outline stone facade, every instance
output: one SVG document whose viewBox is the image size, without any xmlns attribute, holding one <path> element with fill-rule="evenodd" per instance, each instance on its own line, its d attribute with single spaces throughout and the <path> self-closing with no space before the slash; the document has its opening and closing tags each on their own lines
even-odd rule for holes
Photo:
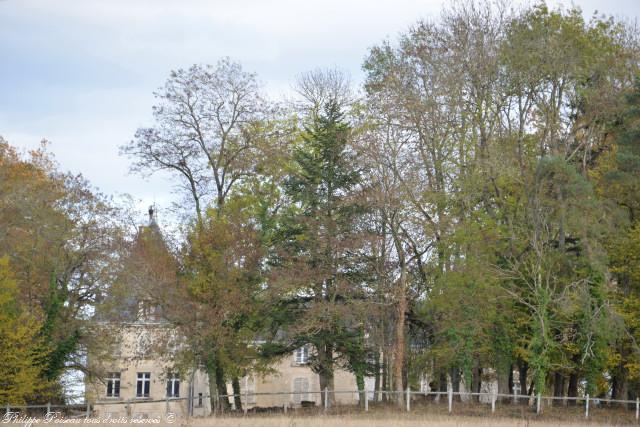
<svg viewBox="0 0 640 427">
<path fill-rule="evenodd" d="M 315 405 L 320 406 L 322 401 L 318 375 L 312 371 L 306 363 L 299 363 L 300 358 L 294 353 L 278 361 L 273 367 L 277 373 L 263 377 L 255 376 L 245 379 L 241 386 L 246 385 L 248 391 L 258 393 L 255 399 L 249 401 L 249 408 L 254 406 L 263 407 L 287 406 L 292 407 L 300 406 L 304 402 L 314 402 Z M 335 390 L 340 392 L 335 394 L 335 402 L 341 404 L 358 404 L 357 387 L 354 375 L 343 370 L 335 370 L 334 375 L 334 384 Z M 292 393 L 284 395 L 263 395 L 259 393 Z"/>
<path fill-rule="evenodd" d="M 118 335 L 111 357 L 107 360 L 89 360 L 90 367 L 103 374 L 102 378 L 96 379 L 87 383 L 85 388 L 88 401 L 92 403 L 95 413 L 102 416 L 109 414 L 113 417 L 125 416 L 145 418 L 173 412 L 180 417 L 188 414 L 188 397 L 193 396 L 193 415 L 207 415 L 210 411 L 209 402 L 204 396 L 208 396 L 208 383 L 206 374 L 198 369 L 182 379 L 171 373 L 171 362 L 157 356 L 155 346 L 160 342 L 164 343 L 168 334 L 171 330 L 165 322 L 150 322 L 146 321 L 115 325 L 110 329 L 117 331 Z"/>
<path fill-rule="evenodd" d="M 208 377 L 202 370 L 197 370 L 179 379 L 171 373 L 171 361 L 157 356 L 157 344 L 167 345 L 170 328 L 165 322 L 138 321 L 114 326 L 109 329 L 118 333 L 117 343 L 109 360 L 90 360 L 90 364 L 96 371 L 104 373 L 102 378 L 86 383 L 86 395 L 96 414 L 103 416 L 156 417 L 171 411 L 178 416 L 188 416 L 190 404 L 192 416 L 205 416 L 211 413 Z M 298 407 L 303 404 L 320 406 L 322 401 L 318 375 L 313 372 L 307 363 L 309 349 L 300 349 L 290 355 L 277 360 L 273 367 L 274 373 L 263 376 L 251 375 L 240 380 L 243 405 L 250 409 L 256 407 L 281 407 L 286 404 L 290 408 Z M 353 374 L 341 369 L 334 372 L 335 400 L 337 404 L 357 404 L 358 398 L 356 382 Z M 226 389 L 232 394 L 231 384 Z"/>
</svg>

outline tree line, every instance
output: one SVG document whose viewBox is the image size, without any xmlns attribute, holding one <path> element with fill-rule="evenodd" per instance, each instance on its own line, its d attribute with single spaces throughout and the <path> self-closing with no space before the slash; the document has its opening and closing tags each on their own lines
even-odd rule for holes
<svg viewBox="0 0 640 427">
<path fill-rule="evenodd" d="M 336 368 L 352 372 L 361 391 L 366 377 L 374 377 L 376 390 L 415 389 L 426 374 L 433 388 L 478 391 L 483 380 L 496 379 L 500 393 L 511 393 L 516 374 L 528 392 L 574 397 L 582 393 L 624 399 L 640 396 L 640 228 L 637 217 L 640 204 L 640 53 L 636 28 L 602 15 L 585 20 L 580 9 L 552 10 L 542 3 L 519 10 L 467 2 L 451 6 L 436 20 L 418 22 L 395 40 L 387 40 L 370 49 L 363 64 L 365 82 L 358 88 L 339 70 L 315 70 L 299 77 L 294 102 L 274 102 L 263 95 L 256 76 L 229 59 L 174 71 L 156 94 L 153 126 L 139 129 L 121 151 L 132 160 L 132 170 L 144 174 L 166 171 L 175 177 L 181 235 L 169 254 L 156 253 L 127 232 L 123 211 L 88 189 L 83 181 L 57 172 L 40 150 L 30 159 L 20 158 L 7 143 L 0 144 L 0 222 L 8 224 L 0 230 L 2 303 L 8 305 L 0 334 L 26 334 L 24 316 L 30 317 L 32 335 L 1 358 L 22 351 L 38 357 L 38 371 L 29 373 L 55 382 L 81 349 L 104 348 L 89 331 L 97 326 L 86 313 L 136 280 L 138 296 L 159 306 L 187 344 L 171 360 L 184 371 L 202 365 L 209 375 L 212 394 L 225 394 L 228 382 L 239 395 L 240 378 L 250 373 L 268 373 L 273 361 L 304 345 L 311 348 L 310 366 L 331 391 Z M 32 400 L 42 391 L 10 392 Z M 142 252 L 145 264 L 131 262 L 131 254 Z M 22 191 L 29 203 L 17 202 Z M 227 399 L 215 403 L 230 408 Z"/>
</svg>

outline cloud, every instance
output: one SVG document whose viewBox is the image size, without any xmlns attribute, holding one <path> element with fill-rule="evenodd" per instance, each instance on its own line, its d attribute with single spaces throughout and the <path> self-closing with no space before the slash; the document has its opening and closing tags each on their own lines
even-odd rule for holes
<svg viewBox="0 0 640 427">
<path fill-rule="evenodd" d="M 170 70 L 196 63 L 213 63 L 222 56 L 229 56 L 242 62 L 248 71 L 256 71 L 272 97 L 284 92 L 298 74 L 317 67 L 336 66 L 353 74 L 356 81 L 361 77 L 360 67 L 368 48 L 389 37 L 393 38 L 418 19 L 438 15 L 445 1 L 395 0 L 274 0 L 191 0 L 187 1 L 163 0 L 9 0 L 0 2 L 0 58 L 3 74 L 0 84 L 0 134 L 21 147 L 34 147 L 43 136 L 53 141 L 52 147 L 64 168 L 83 173 L 96 185 L 108 193 L 128 191 L 138 198 L 169 200 L 170 185 L 163 177 L 147 181 L 127 175 L 128 159 L 118 156 L 118 147 L 132 138 L 137 127 L 150 124 L 151 118 L 152 92 L 164 82 Z M 603 0 L 585 0 L 581 3 L 587 15 L 597 8 L 617 14 L 638 15 L 640 7 L 636 1 L 624 0 L 612 4 Z"/>
</svg>

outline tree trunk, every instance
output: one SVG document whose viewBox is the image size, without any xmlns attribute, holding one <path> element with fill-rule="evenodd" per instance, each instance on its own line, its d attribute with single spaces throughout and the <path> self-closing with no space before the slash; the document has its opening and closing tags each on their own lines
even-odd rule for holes
<svg viewBox="0 0 640 427">
<path fill-rule="evenodd" d="M 565 380 L 563 375 L 558 372 L 554 372 L 554 384 L 553 389 L 554 397 L 562 398 L 564 393 Z M 554 400 L 554 406 L 558 406 L 562 405 L 562 400 Z"/>
<path fill-rule="evenodd" d="M 222 367 L 217 363 L 215 365 L 215 380 L 216 386 L 218 393 L 220 405 L 220 409 L 224 412 L 225 411 L 229 411 L 231 407 L 227 394 L 227 390 L 226 383 L 224 379 L 224 372 Z"/>
<path fill-rule="evenodd" d="M 568 397 L 577 397 L 578 391 L 578 377 L 577 373 L 573 372 L 572 372 L 569 377 L 568 391 L 567 392 Z M 569 400 L 569 405 L 573 406 L 577 405 L 575 400 Z"/>
<path fill-rule="evenodd" d="M 375 370 L 374 391 L 373 400 L 374 402 L 378 402 L 379 398 L 379 394 L 381 382 L 380 373 L 381 368 L 380 357 L 380 352 L 378 352 L 377 355 L 375 362 Z"/>
<path fill-rule="evenodd" d="M 207 362 L 207 372 L 208 376 L 209 394 L 210 406 L 212 413 L 217 411 L 219 409 L 219 405 L 216 396 L 215 368 L 211 367 Z M 192 400 L 194 397 L 192 395 Z"/>
<path fill-rule="evenodd" d="M 567 396 L 571 398 L 574 398 L 578 396 L 578 385 L 579 379 L 578 374 L 575 370 L 570 373 L 568 381 Z M 572 357 L 572 361 L 574 366 L 579 366 L 580 358 L 577 354 Z M 571 406 L 577 406 L 577 400 L 569 400 L 568 403 Z"/>
<path fill-rule="evenodd" d="M 509 388 L 508 394 L 512 394 L 514 389 L 514 374 L 513 376 L 514 370 L 514 366 L 512 365 L 510 365 L 510 367 L 508 379 L 508 390 Z"/>
<path fill-rule="evenodd" d="M 459 393 L 460 389 L 460 369 L 457 367 L 452 367 L 450 371 L 451 380 L 452 384 L 452 391 L 455 393 Z M 458 397 L 453 397 L 459 401 L 462 397 L 458 395 Z"/>
<path fill-rule="evenodd" d="M 482 370 L 479 366 L 477 360 L 476 360 L 472 369 L 472 377 L 471 392 L 480 393 L 481 389 L 481 378 Z M 472 400 L 479 401 L 479 396 L 473 396 Z"/>
<path fill-rule="evenodd" d="M 333 365 L 333 344 L 324 343 L 323 345 L 316 346 L 318 357 L 318 372 L 321 395 L 321 401 L 323 406 L 326 404 L 325 399 L 325 389 L 328 389 L 328 403 L 331 407 L 335 402 L 334 378 Z"/>
<path fill-rule="evenodd" d="M 209 380 L 209 388 L 210 402 L 212 411 L 217 410 L 224 412 L 230 409 L 228 398 L 221 396 L 227 394 L 223 370 L 218 364 L 215 354 L 209 354 L 206 363 L 206 367 Z M 215 398 L 217 394 L 218 399 Z"/>
<path fill-rule="evenodd" d="M 624 370 L 624 367 L 620 366 L 620 371 L 615 374 L 612 379 L 612 399 L 621 400 L 627 400 L 629 397 L 628 384 Z"/>
<path fill-rule="evenodd" d="M 509 375 L 510 377 L 509 371 L 511 371 L 511 365 L 509 364 L 507 368 L 503 365 L 496 369 L 496 374 L 498 385 L 498 394 L 510 394 L 509 387 Z M 498 397 L 497 400 L 500 401 L 502 400 L 502 397 Z"/>
<path fill-rule="evenodd" d="M 389 383 L 388 378 L 389 372 L 388 367 L 389 363 L 388 358 L 388 350 L 383 352 L 382 375 L 382 390 L 385 392 L 389 391 Z M 387 393 L 382 393 L 382 402 L 388 402 L 388 397 Z"/>
<path fill-rule="evenodd" d="M 396 401 L 398 406 L 402 407 L 404 403 L 403 373 L 405 354 L 405 320 L 407 309 L 406 282 L 406 266 L 402 263 L 400 275 L 397 283 L 396 296 L 397 312 L 395 335 L 394 358 L 394 388 L 396 392 Z"/>
<path fill-rule="evenodd" d="M 528 371 L 529 367 L 527 362 L 523 361 L 519 361 L 519 379 L 520 389 L 519 394 L 526 394 L 527 392 L 527 381 Z"/>
<path fill-rule="evenodd" d="M 239 378 L 235 375 L 232 379 L 232 385 L 234 397 L 234 402 L 235 408 L 238 412 L 243 410 L 242 405 L 241 394 L 242 390 L 241 390 Z"/>
<path fill-rule="evenodd" d="M 365 383 L 364 374 L 361 372 L 356 372 L 355 376 L 357 387 L 359 394 L 359 406 L 360 408 L 364 408 L 365 403 L 365 399 L 368 399 L 365 388 Z"/>
<path fill-rule="evenodd" d="M 448 386 L 448 384 L 446 372 L 444 369 L 440 369 L 439 374 L 438 391 L 441 392 L 447 392 Z"/>
</svg>

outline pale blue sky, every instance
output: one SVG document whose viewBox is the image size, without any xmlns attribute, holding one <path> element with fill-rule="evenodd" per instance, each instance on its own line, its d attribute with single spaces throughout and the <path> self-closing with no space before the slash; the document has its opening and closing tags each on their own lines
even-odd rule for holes
<svg viewBox="0 0 640 427">
<path fill-rule="evenodd" d="M 82 173 L 105 193 L 129 192 L 145 206 L 155 199 L 160 206 L 169 204 L 171 184 L 166 178 L 156 177 L 147 180 L 127 174 L 128 160 L 118 155 L 118 147 L 132 138 L 136 128 L 150 124 L 153 91 L 163 83 L 170 70 L 196 63 L 213 63 L 223 55 L 241 61 L 246 70 L 257 72 L 269 95 L 275 98 L 288 91 L 297 74 L 319 67 L 338 67 L 352 74 L 355 81 L 361 80 L 360 66 L 368 48 L 389 37 L 393 38 L 418 19 L 438 16 L 445 1 L 391 0 L 237 0 L 233 1 L 163 0 L 0 0 L 0 134 L 11 143 L 22 148 L 34 148 L 42 138 L 47 138 L 63 169 Z M 589 16 L 596 10 L 631 20 L 640 16 L 640 0 L 583 0 L 574 2 Z"/>
</svg>

